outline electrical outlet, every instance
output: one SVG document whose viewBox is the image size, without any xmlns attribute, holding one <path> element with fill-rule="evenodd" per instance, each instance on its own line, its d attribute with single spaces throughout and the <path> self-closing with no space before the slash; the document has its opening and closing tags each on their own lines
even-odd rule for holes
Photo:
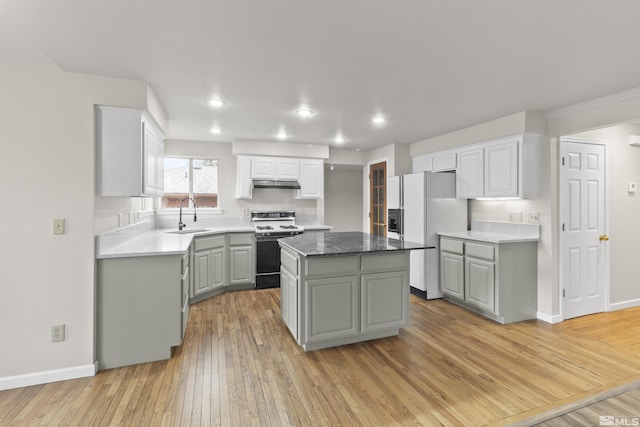
<svg viewBox="0 0 640 427">
<path fill-rule="evenodd" d="M 65 339 L 65 326 L 66 325 L 63 324 L 59 325 L 55 325 L 51 327 L 51 342 L 57 342 L 64 341 Z"/>
<path fill-rule="evenodd" d="M 537 212 L 529 212 L 528 215 L 528 223 L 532 224 L 536 224 L 539 223 L 539 213 Z"/>
<path fill-rule="evenodd" d="M 65 232 L 65 220 L 63 219 L 54 219 L 53 222 L 53 234 L 64 234 Z"/>
<path fill-rule="evenodd" d="M 508 216 L 509 220 L 509 222 L 522 222 L 522 212 L 510 212 Z"/>
</svg>

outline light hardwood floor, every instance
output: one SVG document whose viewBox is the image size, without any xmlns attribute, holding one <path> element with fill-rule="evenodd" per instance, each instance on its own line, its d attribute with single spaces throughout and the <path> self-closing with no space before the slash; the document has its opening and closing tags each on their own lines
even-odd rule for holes
<svg viewBox="0 0 640 427">
<path fill-rule="evenodd" d="M 442 300 L 426 301 L 411 296 L 410 326 L 401 330 L 400 336 L 306 353 L 299 348 L 280 319 L 279 288 L 227 293 L 193 305 L 185 341 L 170 360 L 102 371 L 93 377 L 0 392 L 0 425 L 72 425 L 193 426 L 226 425 L 367 426 L 424 425 L 467 426 L 521 424 L 538 415 L 640 379 L 640 307 L 578 318 L 553 325 L 534 320 L 501 326 Z"/>
</svg>

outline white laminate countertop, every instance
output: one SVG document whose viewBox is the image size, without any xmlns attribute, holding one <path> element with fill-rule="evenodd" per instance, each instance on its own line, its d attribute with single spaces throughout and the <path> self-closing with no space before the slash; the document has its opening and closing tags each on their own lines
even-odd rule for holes
<svg viewBox="0 0 640 427">
<path fill-rule="evenodd" d="M 187 251 L 194 237 L 199 237 L 209 235 L 233 233 L 254 233 L 254 227 L 247 225 L 227 225 L 223 226 L 204 227 L 204 231 L 199 232 L 178 234 L 176 228 L 164 229 L 148 229 L 135 232 L 125 231 L 118 235 L 119 231 L 115 231 L 96 238 L 96 258 L 101 259 L 166 255 L 182 255 Z M 331 230 L 331 226 L 319 224 L 304 225 L 303 229 L 311 231 L 318 230 Z"/>
<path fill-rule="evenodd" d="M 472 222 L 471 230 L 445 232 L 438 232 L 437 234 L 444 237 L 450 237 L 498 244 L 507 243 L 538 242 L 540 237 L 540 226 L 536 224 L 507 223 L 503 222 L 482 221 L 478 220 Z"/>
<path fill-rule="evenodd" d="M 254 233 L 254 228 L 246 226 L 207 227 L 204 231 L 192 233 L 187 233 L 181 234 L 173 233 L 177 229 L 154 229 L 140 234 L 115 246 L 106 247 L 102 247 L 98 243 L 96 257 L 98 259 L 146 256 L 169 255 L 177 255 L 184 254 L 188 249 L 194 237 L 199 236 L 241 232 L 247 232 Z"/>
<path fill-rule="evenodd" d="M 469 231 L 449 232 L 439 232 L 438 234 L 443 237 L 459 238 L 469 240 L 480 241 L 490 243 L 508 243 L 531 242 L 537 242 L 540 238 L 537 236 L 520 236 L 516 235 L 487 232 L 468 230 Z"/>
</svg>

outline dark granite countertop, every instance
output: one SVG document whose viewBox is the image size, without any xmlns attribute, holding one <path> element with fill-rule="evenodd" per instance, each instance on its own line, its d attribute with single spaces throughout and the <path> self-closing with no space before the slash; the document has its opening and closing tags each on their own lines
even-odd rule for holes
<svg viewBox="0 0 640 427">
<path fill-rule="evenodd" d="M 305 233 L 295 236 L 283 238 L 278 240 L 281 246 L 285 246 L 305 256 L 322 256 L 367 253 L 435 248 L 432 246 L 428 246 L 406 241 L 402 241 L 394 239 L 381 237 L 361 232 L 317 232 L 307 234 Z"/>
</svg>

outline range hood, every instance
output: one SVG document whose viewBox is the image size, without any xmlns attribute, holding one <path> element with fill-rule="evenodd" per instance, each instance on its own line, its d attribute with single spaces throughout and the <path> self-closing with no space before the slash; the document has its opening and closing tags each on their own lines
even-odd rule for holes
<svg viewBox="0 0 640 427">
<path fill-rule="evenodd" d="M 258 179 L 252 180 L 253 188 L 268 188 L 291 189 L 301 189 L 299 182 L 295 180 L 280 180 Z"/>
</svg>

